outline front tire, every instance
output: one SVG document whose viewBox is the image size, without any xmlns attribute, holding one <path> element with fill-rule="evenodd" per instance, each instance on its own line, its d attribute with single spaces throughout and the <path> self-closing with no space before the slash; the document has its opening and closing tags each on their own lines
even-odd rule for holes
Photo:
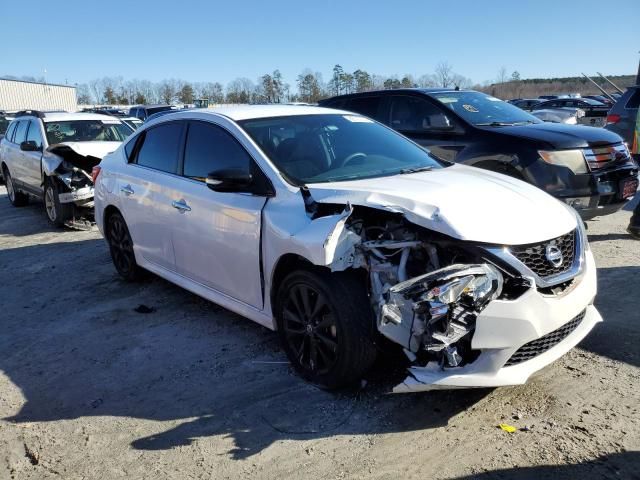
<svg viewBox="0 0 640 480">
<path fill-rule="evenodd" d="M 11 204 L 15 207 L 21 207 L 27 205 L 29 199 L 28 195 L 23 193 L 16 189 L 11 176 L 7 168 L 5 167 L 3 174 L 4 179 L 6 186 L 8 197 Z"/>
<path fill-rule="evenodd" d="M 360 379 L 373 363 L 376 356 L 373 313 L 363 282 L 352 272 L 332 273 L 320 270 L 298 270 L 288 275 L 281 284 L 276 297 L 276 322 L 281 343 L 295 370 L 305 379 L 323 388 L 332 389 L 347 386 Z"/>
<path fill-rule="evenodd" d="M 136 261 L 134 252 L 132 239 L 125 221 L 120 213 L 114 212 L 106 219 L 106 237 L 109 245 L 111 257 L 118 274 L 127 281 L 132 282 L 140 280 L 143 275 L 143 271 Z"/>
<path fill-rule="evenodd" d="M 54 227 L 62 227 L 69 220 L 73 218 L 73 205 L 66 203 L 61 203 L 59 199 L 59 191 L 55 179 L 47 178 L 44 185 L 44 205 L 48 220 Z"/>
</svg>

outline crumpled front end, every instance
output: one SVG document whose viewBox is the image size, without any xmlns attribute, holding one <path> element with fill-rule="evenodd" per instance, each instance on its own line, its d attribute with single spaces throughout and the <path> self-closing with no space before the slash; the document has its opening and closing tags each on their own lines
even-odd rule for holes
<svg viewBox="0 0 640 480">
<path fill-rule="evenodd" d="M 317 238 L 313 224 L 327 232 L 322 245 L 313 249 L 323 255 L 307 256 L 317 264 L 326 266 L 335 271 L 357 268 L 366 270 L 369 278 L 369 295 L 379 333 L 401 347 L 411 362 L 406 379 L 395 388 L 395 392 L 421 391 L 440 388 L 487 387 L 525 383 L 530 376 L 571 349 L 602 319 L 593 305 L 596 289 L 596 269 L 581 222 L 567 225 L 573 230 L 557 238 L 535 244 L 514 246 L 490 245 L 460 240 L 412 223 L 404 215 L 379 209 L 348 205 L 341 214 L 336 204 L 334 214 L 312 219 L 310 227 L 293 237 L 300 241 L 310 232 Z"/>
</svg>

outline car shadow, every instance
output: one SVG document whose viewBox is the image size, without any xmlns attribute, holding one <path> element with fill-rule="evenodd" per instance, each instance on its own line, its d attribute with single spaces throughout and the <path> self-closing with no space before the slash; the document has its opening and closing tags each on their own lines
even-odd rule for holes
<svg viewBox="0 0 640 480">
<path fill-rule="evenodd" d="M 23 237 L 41 233 L 49 232 L 64 231 L 49 224 L 42 201 L 32 198 L 29 199 L 29 203 L 22 207 L 15 207 L 11 204 L 7 194 L 5 186 L 0 186 L 0 236 L 5 235 L 9 235 L 13 237 Z"/>
<path fill-rule="evenodd" d="M 640 266 L 626 266 L 622 267 L 598 268 L 598 292 L 595 303 L 604 320 L 581 342 L 580 347 L 602 356 L 635 366 L 640 367 L 640 350 L 636 347 L 640 342 Z"/>
<path fill-rule="evenodd" d="M 248 458 L 281 439 L 305 439 L 344 434 L 357 435 L 426 429 L 447 425 L 450 418 L 482 401 L 490 390 L 442 391 L 411 395 L 387 394 L 405 375 L 392 358 L 382 358 L 375 373 L 364 388 L 330 393 L 307 384 L 292 372 L 273 332 L 154 276 L 139 284 L 124 283 L 117 277 L 102 239 L 94 239 L 17 247 L 0 251 L 0 281 L 4 285 L 0 305 L 3 316 L 0 340 L 0 368 L 21 393 L 12 404 L 21 405 L 3 420 L 19 423 L 45 422 L 94 416 L 113 416 L 165 422 L 159 432 L 140 438 L 130 437 L 131 447 L 141 450 L 163 450 L 190 444 L 196 438 L 218 435 L 233 437 L 235 446 L 227 453 L 234 459 Z"/>
<path fill-rule="evenodd" d="M 640 479 L 640 452 L 629 451 L 631 452 L 614 453 L 600 456 L 594 459 L 567 465 L 546 465 L 527 467 L 517 467 L 472 474 L 468 476 L 455 477 L 456 480 L 504 480 L 508 479 L 529 480 L 561 480 L 584 479 L 618 479 L 636 480 Z"/>
</svg>

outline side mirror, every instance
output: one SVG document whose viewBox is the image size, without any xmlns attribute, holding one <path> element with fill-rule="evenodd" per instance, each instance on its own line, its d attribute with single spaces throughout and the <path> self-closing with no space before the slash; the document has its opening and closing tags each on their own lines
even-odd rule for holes
<svg viewBox="0 0 640 480">
<path fill-rule="evenodd" d="M 206 183 L 209 189 L 219 192 L 247 192 L 253 184 L 253 177 L 248 170 L 238 169 L 223 169 L 209 173 L 206 180 Z"/>
<path fill-rule="evenodd" d="M 20 144 L 20 149 L 23 151 L 40 151 L 41 149 L 36 143 L 35 141 L 25 141 Z"/>
</svg>

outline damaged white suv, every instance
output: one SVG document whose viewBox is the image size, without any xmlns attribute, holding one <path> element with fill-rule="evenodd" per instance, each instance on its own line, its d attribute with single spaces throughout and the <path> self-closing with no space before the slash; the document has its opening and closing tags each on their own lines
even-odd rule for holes
<svg viewBox="0 0 640 480">
<path fill-rule="evenodd" d="M 136 279 L 143 268 L 278 332 L 291 363 L 304 378 L 327 388 L 342 386 L 360 378 L 370 368 L 380 348 L 403 348 L 412 363 L 407 378 L 395 391 L 416 391 L 434 388 L 495 386 L 525 383 L 529 376 L 573 348 L 602 319 L 593 305 L 596 289 L 596 267 L 578 214 L 539 189 L 506 176 L 466 166 L 445 164 L 391 129 L 359 115 L 336 110 L 298 106 L 255 106 L 175 113 L 144 125 L 122 147 L 102 160 L 96 182 L 96 221 L 109 245 L 116 270 L 127 279 Z"/>
<path fill-rule="evenodd" d="M 92 216 L 93 192 L 92 168 L 98 164 L 104 155 L 115 150 L 132 130 L 118 119 L 107 115 L 79 113 L 24 111 L 18 113 L 8 128 L 5 136 L 0 142 L 0 168 L 5 179 L 9 199 L 13 205 L 18 207 L 26 204 L 30 196 L 43 199 L 48 219 L 54 225 L 84 226 Z"/>
</svg>

